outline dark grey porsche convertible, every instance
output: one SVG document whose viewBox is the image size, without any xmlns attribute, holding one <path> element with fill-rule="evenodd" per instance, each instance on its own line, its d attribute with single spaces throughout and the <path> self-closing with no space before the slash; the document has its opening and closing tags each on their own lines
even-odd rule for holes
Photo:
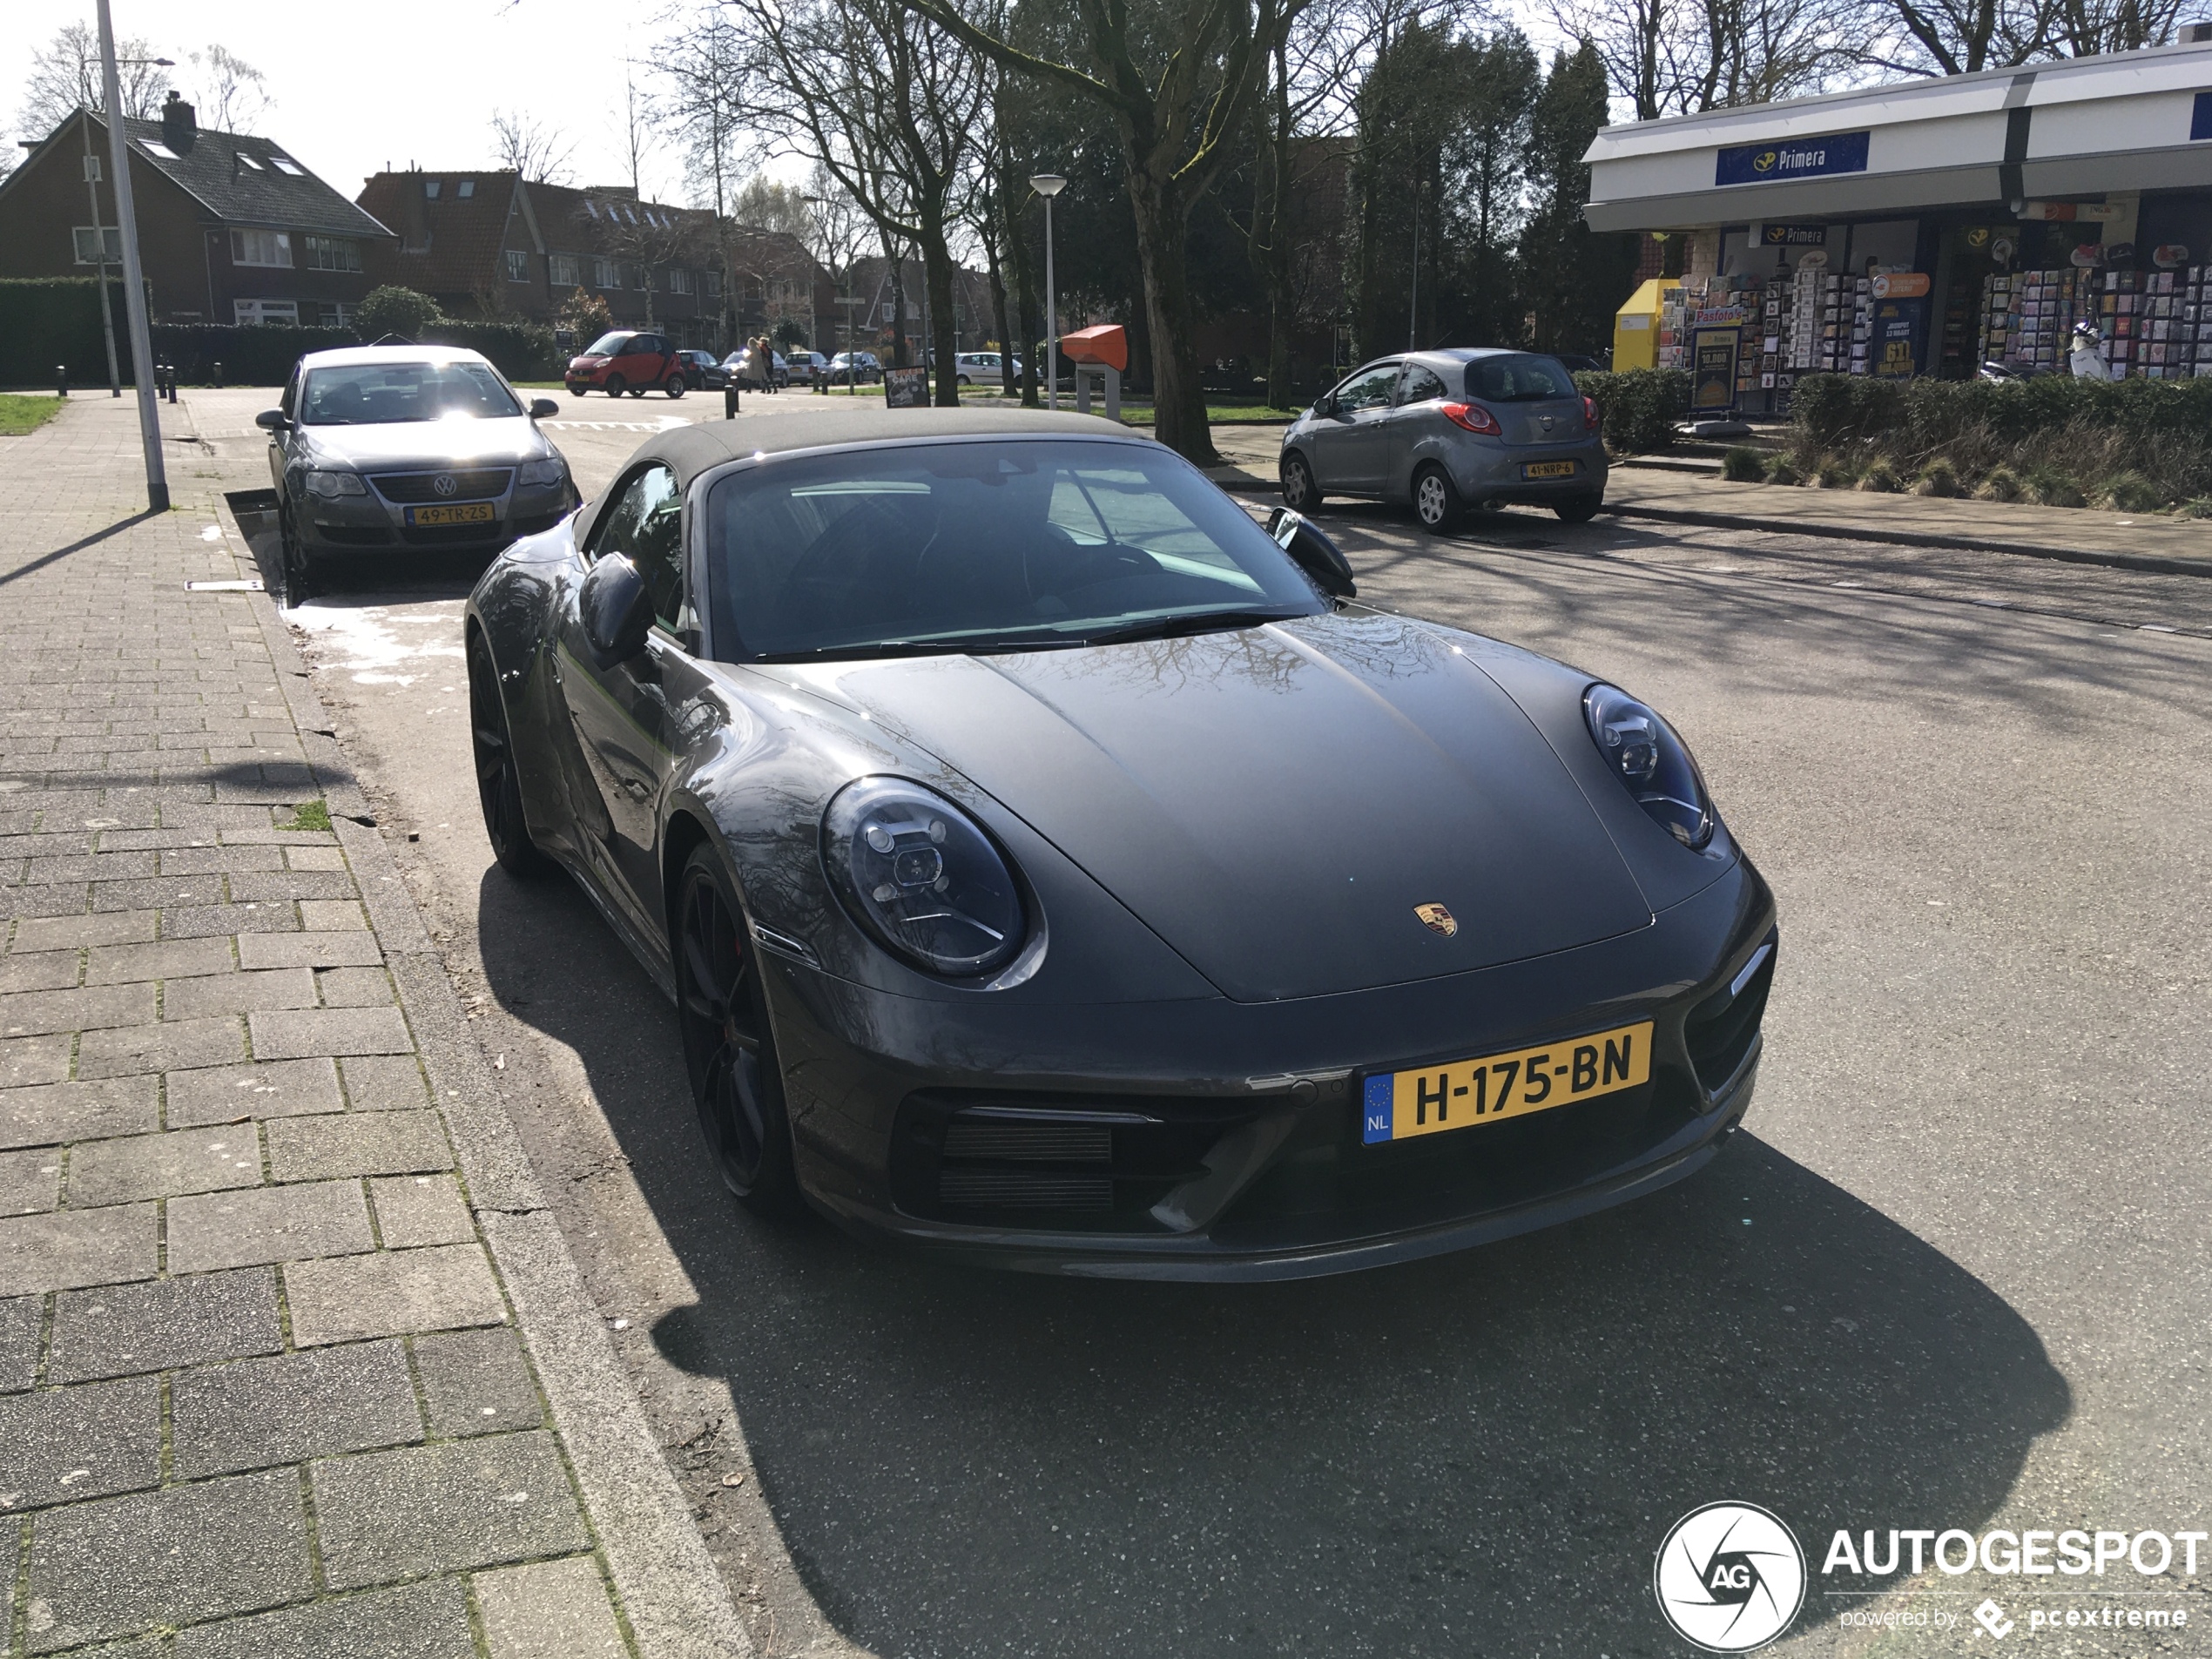
<svg viewBox="0 0 2212 1659">
<path fill-rule="evenodd" d="M 1268 530 L 1163 447 L 1082 416 L 867 409 L 778 423 L 784 447 L 758 449 L 759 427 L 705 422 L 651 438 L 600 500 L 501 556 L 470 598 L 466 641 L 481 797 L 498 860 L 518 875 L 565 867 L 674 1000 L 705 1139 L 729 1188 L 764 1211 L 811 1205 L 854 1230 L 1020 1267 L 1109 1276 L 1263 1279 L 1343 1270 L 1460 1248 L 1623 1202 L 1684 1177 L 1710 1158 L 1750 1105 L 1777 934 L 1771 893 L 1717 818 L 1689 753 L 1660 716 L 1613 685 L 1499 642 L 1359 605 L 1342 555 L 1296 514 Z"/>
</svg>

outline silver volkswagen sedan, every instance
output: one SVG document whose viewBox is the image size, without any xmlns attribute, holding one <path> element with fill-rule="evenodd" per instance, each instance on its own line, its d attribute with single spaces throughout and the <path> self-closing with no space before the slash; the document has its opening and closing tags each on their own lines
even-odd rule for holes
<svg viewBox="0 0 2212 1659">
<path fill-rule="evenodd" d="M 517 537 L 549 529 L 577 503 L 566 461 L 535 423 L 560 408 L 551 399 L 536 399 L 527 407 L 492 363 L 474 351 L 433 346 L 375 346 L 307 354 L 293 368 L 278 407 L 256 417 L 271 436 L 269 462 L 277 494 L 287 597 L 296 604 L 331 554 L 404 548 L 494 554 Z"/>
<path fill-rule="evenodd" d="M 1493 502 L 1547 505 L 1568 523 L 1585 522 L 1600 510 L 1608 475 L 1599 412 L 1555 357 L 1521 351 L 1455 348 L 1392 356 L 1363 365 L 1285 429 L 1279 466 L 1284 502 L 1292 510 L 1309 513 L 1327 494 L 1362 496 L 1411 504 L 1425 528 L 1449 529 L 1469 507 Z"/>
</svg>

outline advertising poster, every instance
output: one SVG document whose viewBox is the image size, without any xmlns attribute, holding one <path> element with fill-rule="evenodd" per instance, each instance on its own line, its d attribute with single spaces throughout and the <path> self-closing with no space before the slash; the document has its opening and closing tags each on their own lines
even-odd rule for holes
<svg viewBox="0 0 2212 1659">
<path fill-rule="evenodd" d="M 1695 336 L 1692 408 L 1700 412 L 1723 411 L 1734 406 L 1740 333 L 1733 328 L 1723 330 L 1702 330 Z"/>
<path fill-rule="evenodd" d="M 1870 372 L 1875 378 L 1911 378 L 1918 370 L 1926 340 L 1929 300 L 1925 295 L 1882 299 L 1875 307 Z"/>
<path fill-rule="evenodd" d="M 920 367 L 885 368 L 883 379 L 887 407 L 894 408 L 927 407 L 928 400 L 927 371 Z"/>
</svg>

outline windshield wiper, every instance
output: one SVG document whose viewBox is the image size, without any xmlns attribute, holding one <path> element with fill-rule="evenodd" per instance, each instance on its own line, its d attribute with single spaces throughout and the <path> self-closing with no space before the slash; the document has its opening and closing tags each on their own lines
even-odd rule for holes
<svg viewBox="0 0 2212 1659">
<path fill-rule="evenodd" d="M 846 658 L 904 658 L 943 655 L 976 655 L 1082 644 L 1086 642 L 1081 636 L 1058 632 L 1012 636 L 993 636 L 974 639 L 954 637 L 858 643 L 765 653 L 751 659 L 759 663 L 779 663 Z"/>
<path fill-rule="evenodd" d="M 1085 636 L 1084 643 L 1093 645 L 1150 640 L 1209 632 L 1240 630 L 1296 618 L 1312 613 L 1277 610 L 1218 610 L 1162 617 L 1092 632 Z"/>
</svg>

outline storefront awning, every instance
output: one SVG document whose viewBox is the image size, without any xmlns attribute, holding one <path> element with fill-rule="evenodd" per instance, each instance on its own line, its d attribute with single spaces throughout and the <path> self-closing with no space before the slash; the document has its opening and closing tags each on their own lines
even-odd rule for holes
<svg viewBox="0 0 2212 1659">
<path fill-rule="evenodd" d="M 1601 130 L 1585 158 L 1593 169 L 1587 222 L 1595 231 L 1675 230 L 1784 219 L 1838 219 L 2018 200 L 2212 186 L 2212 44 L 2196 44 L 1893 85 Z"/>
</svg>

